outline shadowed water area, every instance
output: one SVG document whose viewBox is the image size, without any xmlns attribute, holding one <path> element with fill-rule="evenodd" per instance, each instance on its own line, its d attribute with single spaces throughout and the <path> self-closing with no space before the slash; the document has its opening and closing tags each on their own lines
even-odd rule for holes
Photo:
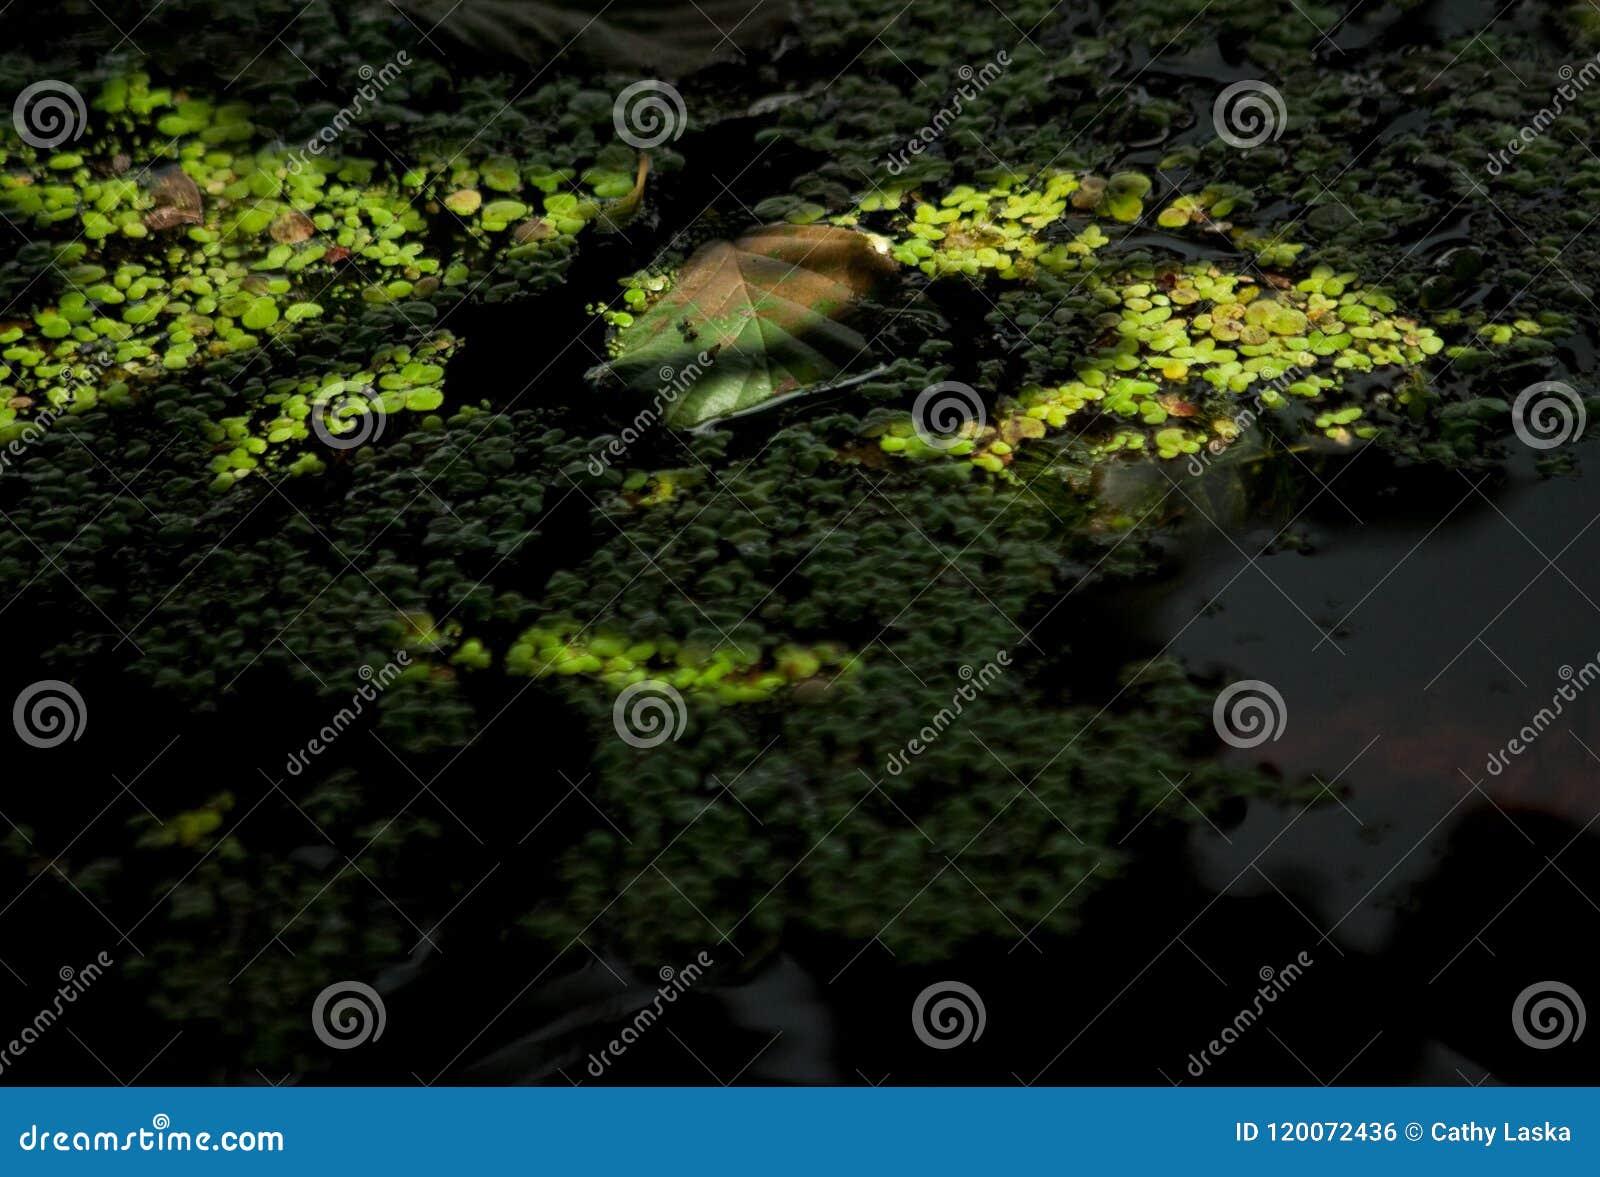
<svg viewBox="0 0 1600 1177">
<path fill-rule="evenodd" d="M 1572 1083 L 1594 1082 L 1594 1039 L 1518 1020 L 1539 985 L 1597 1001 L 1600 615 L 1594 283 L 1600 24 L 1591 5 L 1127 0 L 1081 5 L 821 0 L 803 4 L 253 3 L 224 14 L 172 1 L 0 12 L 0 97 L 48 80 L 81 96 L 80 134 L 42 147 L 15 122 L 0 142 L 0 618 L 8 641 L 0 699 L 16 700 L 0 805 L 0 995 L 24 1026 L 76 975 L 75 1000 L 2 1073 L 28 1083 Z M 642 83 L 658 105 L 642 130 L 619 97 Z M 1242 85 L 1259 121 L 1240 127 L 1219 98 Z"/>
</svg>

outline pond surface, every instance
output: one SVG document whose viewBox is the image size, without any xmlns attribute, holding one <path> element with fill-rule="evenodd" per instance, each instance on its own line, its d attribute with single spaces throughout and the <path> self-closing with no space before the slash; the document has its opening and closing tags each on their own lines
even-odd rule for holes
<svg viewBox="0 0 1600 1177">
<path fill-rule="evenodd" d="M 1509 401 L 1556 378 L 1595 420 L 1596 97 L 1567 112 L 1504 173 L 1484 167 L 1600 37 L 1586 6 L 1479 1 L 1285 6 L 1271 0 L 1113 0 L 1079 5 L 821 0 L 750 23 L 736 59 L 703 63 L 689 34 L 642 62 L 621 60 L 614 28 L 592 58 L 545 45 L 531 12 L 600 17 L 606 5 L 559 1 L 424 30 L 392 4 L 101 2 L 64 38 L 55 11 L 13 12 L 0 79 L 163 92 L 147 127 L 94 110 L 81 159 L 1 144 L 0 323 L 15 364 L 55 380 L 50 349 L 114 318 L 124 292 L 166 272 L 185 315 L 127 404 L 64 414 L 0 468 L 0 616 L 9 646 L 1 699 L 64 680 L 88 703 L 81 740 L 10 749 L 0 900 L 4 1001 L 26 1025 L 52 978 L 107 948 L 118 964 L 18 1080 L 262 1083 L 1594 1083 L 1599 1034 L 1532 1043 L 1517 1013 L 1537 991 L 1600 1003 L 1600 443 L 1580 425 L 1553 451 L 1522 445 Z M 772 402 L 695 430 L 636 427 L 614 469 L 593 470 L 645 403 L 596 375 L 666 295 L 703 247 L 776 222 L 779 235 L 833 229 L 870 257 L 879 279 L 778 342 L 864 345 L 815 388 L 766 379 Z M 1247 324 L 1247 303 L 1313 303 L 1337 328 L 1382 325 L 1304 361 L 1337 381 L 1234 433 L 1230 396 L 1178 364 L 1117 411 L 1041 425 L 1018 407 L 1151 364 L 1165 323 L 1226 306 L 1194 336 L 1272 357 L 1312 320 L 1292 308 Z M 370 366 L 405 394 L 373 444 L 301 458 L 283 397 Z M 403 47 L 416 61 L 351 127 L 329 167 L 344 205 L 293 188 L 274 152 L 336 123 L 361 79 Z M 688 130 L 647 150 L 621 144 L 612 97 L 642 80 L 687 100 Z M 910 445 L 918 395 L 954 381 L 974 396 L 967 453 Z M 1285 106 L 1276 135 L 1245 149 L 1220 133 L 1219 90 L 1262 81 Z M 625 735 L 620 700 L 643 671 L 684 689 L 670 740 Z M 206 191 L 202 213 L 117 184 L 179 144 Z M 383 1011 L 384 1032 L 345 1050 L 318 1021 L 333 990 L 354 985 Z M 1245 682 L 1274 735 L 1244 739 L 1211 709 Z M 402 653 L 416 666 L 348 724 L 332 717 Z M 192 297 L 203 266 L 235 283 L 236 315 Z M 243 199 L 283 204 L 230 256 Z M 716 331 L 690 308 L 664 333 L 695 352 Z M 952 114 L 964 78 L 1005 49 L 1011 61 Z M 883 164 L 926 124 L 932 139 L 906 175 Z M 671 6 L 619 3 L 609 19 L 658 26 Z M 148 238 L 150 212 L 198 234 Z M 139 328 L 168 312 L 137 293 Z M 505 224 L 481 213 L 514 192 Z"/>
</svg>

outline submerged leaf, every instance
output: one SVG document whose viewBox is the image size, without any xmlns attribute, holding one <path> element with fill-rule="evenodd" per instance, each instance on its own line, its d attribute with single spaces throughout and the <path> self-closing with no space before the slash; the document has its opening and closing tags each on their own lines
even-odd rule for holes
<svg viewBox="0 0 1600 1177">
<path fill-rule="evenodd" d="M 830 226 L 780 225 L 753 230 L 733 242 L 713 242 L 696 251 L 679 273 L 672 289 L 619 334 L 619 356 L 596 373 L 610 372 L 635 391 L 657 393 L 669 425 L 686 429 L 838 380 L 866 350 L 866 340 L 843 321 L 896 266 L 865 234 Z"/>
</svg>

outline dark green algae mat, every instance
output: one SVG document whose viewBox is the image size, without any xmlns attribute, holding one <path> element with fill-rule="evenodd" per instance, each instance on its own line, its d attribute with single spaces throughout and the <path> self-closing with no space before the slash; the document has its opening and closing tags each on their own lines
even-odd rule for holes
<svg viewBox="0 0 1600 1177">
<path fill-rule="evenodd" d="M 665 4 L 193 3 L 9 9 L 0 75 L 14 118 L 0 129 L 0 593 L 18 738 L 8 754 L 4 918 L 43 932 L 5 959 L 29 981 L 104 949 L 117 962 L 82 1037 L 118 1038 L 113 1074 L 181 1081 L 579 1073 L 607 1002 L 708 953 L 725 992 L 802 974 L 819 993 L 855 965 L 896 977 L 1043 946 L 1091 972 L 1097 905 L 1157 884 L 1189 838 L 1232 826 L 1248 806 L 1336 806 L 1328 781 L 1361 745 L 1308 774 L 1284 774 L 1216 714 L 1219 693 L 1251 666 L 1202 667 L 1091 619 L 1148 612 L 1196 547 L 1253 556 L 1293 549 L 1330 485 L 1377 514 L 1512 476 L 1570 479 L 1594 399 L 1597 13 L 1588 3 L 1298 5 L 1234 2 Z M 332 1049 L 310 1016 L 328 987 L 359 980 L 389 1008 L 385 1035 L 361 1052 Z M 36 1078 L 103 1079 L 89 1055 L 56 1048 Z M 773 1028 L 727 1030 L 727 1078 Z M 767 1077 L 856 1079 L 806 1056 Z M 657 1077 L 706 1080 L 686 1055 Z"/>
</svg>

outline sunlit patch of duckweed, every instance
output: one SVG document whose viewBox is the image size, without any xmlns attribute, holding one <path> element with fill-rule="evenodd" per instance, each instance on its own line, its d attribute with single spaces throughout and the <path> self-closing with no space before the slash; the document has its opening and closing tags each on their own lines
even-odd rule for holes
<svg viewBox="0 0 1600 1177">
<path fill-rule="evenodd" d="M 967 185 L 897 216 L 893 256 L 934 276 L 992 270 L 1001 278 L 1028 278 L 1034 273 L 1083 269 L 1082 285 L 1101 308 L 1094 347 L 1059 384 L 1035 384 L 1001 401 L 994 421 L 968 423 L 956 444 L 935 451 L 918 439 L 908 423 L 891 424 L 880 437 L 883 451 L 908 457 L 957 456 L 996 473 L 1009 465 L 1019 442 L 1069 427 L 1095 458 L 1135 451 L 1168 460 L 1225 448 L 1240 435 L 1240 409 L 1282 411 L 1298 401 L 1313 406 L 1315 429 L 1332 441 L 1350 445 L 1377 435 L 1359 405 L 1328 405 L 1351 373 L 1416 368 L 1445 348 L 1436 330 L 1401 312 L 1389 294 L 1362 286 L 1357 275 L 1318 265 L 1298 281 L 1260 273 L 1232 273 L 1213 263 L 1136 265 L 1113 273 L 1093 260 L 1106 238 L 1092 222 L 1069 242 L 1046 243 L 1041 231 L 1067 215 L 1070 207 L 1119 220 L 1138 219 L 1149 185 L 1127 173 L 1110 179 L 1053 176 L 1038 193 L 1001 186 L 985 193 Z M 1232 229 L 1222 218 L 1244 199 L 1242 191 L 1220 186 L 1173 202 L 1157 218 L 1166 228 Z M 1281 265 L 1291 263 L 1302 247 L 1237 233 L 1242 246 Z M 1486 334 L 1486 342 L 1503 342 L 1519 328 L 1503 327 Z"/>
<path fill-rule="evenodd" d="M 1062 173 L 1048 177 L 1037 191 L 1024 186 L 1024 177 L 1010 177 L 984 191 L 969 185 L 959 186 L 935 201 L 879 192 L 864 198 L 855 212 L 834 219 L 836 224 L 855 225 L 874 220 L 870 214 L 890 212 L 890 255 L 903 264 L 917 267 L 931 277 L 992 271 L 1006 279 L 1025 279 L 1037 268 L 1058 273 L 1075 269 L 1110 240 L 1099 226 L 1091 221 L 1069 241 L 1046 240 L 1041 233 L 1073 210 L 1088 211 L 1115 220 L 1137 220 L 1151 185 L 1147 178 L 1131 172 L 1113 177 L 1111 181 Z"/>
<path fill-rule="evenodd" d="M 646 508 L 657 507 L 672 503 L 684 489 L 700 485 L 704 480 L 702 472 L 696 469 L 680 469 L 649 472 L 634 470 L 625 475 L 620 491 L 622 500 L 630 506 Z"/>
<path fill-rule="evenodd" d="M 860 658 L 838 643 L 782 644 L 758 653 L 727 646 L 711 649 L 665 637 L 639 641 L 624 635 L 590 630 L 571 621 L 547 621 L 526 630 L 507 654 L 506 667 L 509 674 L 536 677 L 589 677 L 617 690 L 645 679 L 658 679 L 685 693 L 704 694 L 726 705 L 763 701 L 798 683 L 821 678 L 826 681 L 855 672 Z"/>
<path fill-rule="evenodd" d="M 1039 419 L 1052 429 L 1093 430 L 1086 417 L 1097 417 L 1114 428 L 1111 438 L 1095 442 L 1100 453 L 1145 449 L 1168 459 L 1226 446 L 1234 438 L 1231 420 L 1241 405 L 1254 401 L 1260 409 L 1281 410 L 1297 400 L 1322 406 L 1327 395 L 1339 391 L 1349 374 L 1416 366 L 1443 349 L 1443 340 L 1433 329 L 1398 313 L 1394 301 L 1380 291 L 1363 289 L 1354 276 L 1319 266 L 1298 283 L 1280 285 L 1249 275 L 1227 274 L 1214 265 L 1193 264 L 1180 267 L 1150 267 L 1131 274 L 1133 281 L 1099 286 L 1101 344 L 1062 385 L 1025 390 L 1007 411 Z M 1361 407 L 1343 407 L 1317 418 L 1317 429 L 1349 425 L 1361 415 Z M 1359 429 L 1329 436 L 1372 436 Z"/>
<path fill-rule="evenodd" d="M 415 346 L 402 345 L 381 347 L 364 370 L 352 364 L 304 377 L 288 377 L 271 381 L 255 415 L 224 417 L 206 426 L 205 437 L 218 451 L 211 461 L 214 489 L 225 489 L 241 479 L 261 469 L 281 469 L 296 475 L 322 471 L 328 447 L 340 447 L 375 438 L 389 416 L 400 413 L 431 414 L 443 405 L 444 367 L 457 342 L 448 331 L 439 330 Z"/>
<path fill-rule="evenodd" d="M 591 304 L 586 308 L 589 313 L 603 318 L 609 326 L 622 330 L 632 325 L 636 316 L 648 308 L 659 296 L 672 288 L 673 274 L 645 270 L 618 279 L 622 292 L 621 306 L 614 307 L 604 303 Z M 608 342 L 608 349 L 613 355 L 621 350 L 621 341 L 614 336 Z"/>
<path fill-rule="evenodd" d="M 0 212 L 35 237 L 18 259 L 45 270 L 25 311 L 0 323 L 0 442 L 10 441 L 42 413 L 57 416 L 158 393 L 173 373 L 230 358 L 229 386 L 246 370 L 257 399 L 245 411 L 219 416 L 204 432 L 221 451 L 211 464 L 220 489 L 266 464 L 300 474 L 322 468 L 322 457 L 309 442 L 308 418 L 335 395 L 392 414 L 428 414 L 445 404 L 442 363 L 455 341 L 430 325 L 468 296 L 493 302 L 558 281 L 575 235 L 594 222 L 611 229 L 638 211 L 648 163 L 625 146 L 603 149 L 586 169 L 500 156 L 428 157 L 405 172 L 373 160 L 300 155 L 267 143 L 244 103 L 218 103 L 153 84 L 145 74 L 110 80 L 92 100 L 91 134 L 67 151 L 35 151 L 6 128 L 0 140 Z M 382 334 L 408 343 L 380 348 L 368 364 L 317 364 L 302 354 L 336 350 L 355 324 L 387 309 L 395 317 Z"/>
</svg>

